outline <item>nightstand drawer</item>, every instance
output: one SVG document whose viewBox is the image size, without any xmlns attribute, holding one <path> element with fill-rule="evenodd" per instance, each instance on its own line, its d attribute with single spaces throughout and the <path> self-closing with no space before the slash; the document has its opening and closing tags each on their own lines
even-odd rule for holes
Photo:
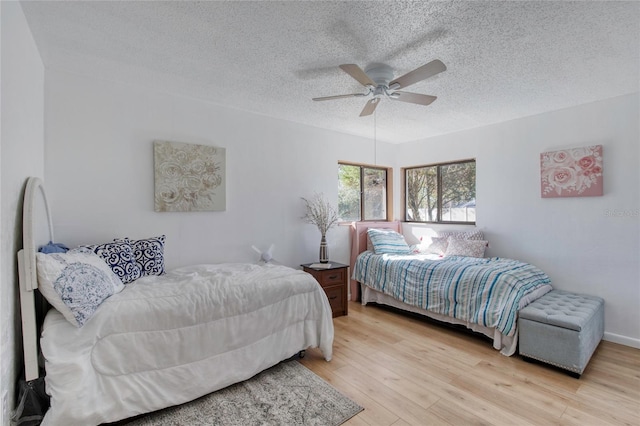
<svg viewBox="0 0 640 426">
<path fill-rule="evenodd" d="M 349 266 L 347 265 L 335 262 L 329 262 L 328 268 L 317 267 L 312 269 L 311 264 L 305 264 L 301 265 L 304 271 L 312 275 L 321 286 L 328 298 L 332 311 L 333 317 L 348 315 L 348 296 Z"/>
<path fill-rule="evenodd" d="M 341 284 L 346 281 L 345 275 L 346 273 L 346 269 L 333 269 L 335 270 L 320 271 L 316 278 L 320 284 L 324 287 L 339 284 Z"/>
<path fill-rule="evenodd" d="M 345 302 L 343 299 L 343 285 L 336 285 L 338 286 L 323 287 L 326 294 L 330 304 L 333 313 L 341 313 L 345 310 L 344 306 Z"/>
</svg>

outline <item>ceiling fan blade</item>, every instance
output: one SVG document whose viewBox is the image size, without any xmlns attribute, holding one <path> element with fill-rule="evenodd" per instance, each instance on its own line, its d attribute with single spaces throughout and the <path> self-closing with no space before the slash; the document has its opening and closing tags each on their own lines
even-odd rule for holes
<svg viewBox="0 0 640 426">
<path fill-rule="evenodd" d="M 391 99 L 400 101 L 405 102 L 423 105 L 429 105 L 438 98 L 435 96 L 421 94 L 409 92 L 403 92 L 397 91 L 391 94 Z"/>
<path fill-rule="evenodd" d="M 322 101 L 329 100 L 346 98 L 355 97 L 360 97 L 365 96 L 365 94 L 359 93 L 353 93 L 355 94 L 336 95 L 332 96 L 322 97 L 312 98 L 312 100 L 317 101 Z"/>
<path fill-rule="evenodd" d="M 360 114 L 360 117 L 371 115 L 375 110 L 378 104 L 380 99 L 378 98 L 371 98 L 373 99 L 369 100 L 365 106 Z"/>
<path fill-rule="evenodd" d="M 389 83 L 389 87 L 393 90 L 400 89 L 411 85 L 426 79 L 446 70 L 446 66 L 439 60 L 434 60 L 398 78 L 393 80 Z"/>
<path fill-rule="evenodd" d="M 347 73 L 353 78 L 359 82 L 364 86 L 376 86 L 376 84 L 358 65 L 354 64 L 345 64 L 338 66 Z"/>
</svg>

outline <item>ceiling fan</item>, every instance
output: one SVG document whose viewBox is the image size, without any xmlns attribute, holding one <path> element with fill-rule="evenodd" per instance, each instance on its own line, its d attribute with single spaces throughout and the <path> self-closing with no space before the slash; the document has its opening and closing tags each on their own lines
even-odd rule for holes
<svg viewBox="0 0 640 426">
<path fill-rule="evenodd" d="M 354 97 L 365 97 L 372 95 L 360 114 L 361 117 L 373 114 L 379 102 L 383 98 L 422 105 L 429 105 L 438 98 L 436 96 L 400 91 L 399 90 L 431 77 L 446 70 L 444 63 L 439 60 L 434 60 L 398 78 L 393 79 L 393 69 L 385 64 L 373 63 L 363 71 L 357 64 L 345 64 L 338 66 L 346 73 L 363 85 L 367 90 L 363 93 L 358 93 L 312 98 L 315 101 L 321 101 Z"/>
</svg>

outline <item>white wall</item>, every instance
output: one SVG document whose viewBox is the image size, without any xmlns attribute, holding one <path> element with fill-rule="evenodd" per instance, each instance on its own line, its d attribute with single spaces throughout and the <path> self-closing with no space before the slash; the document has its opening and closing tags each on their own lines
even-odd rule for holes
<svg viewBox="0 0 640 426">
<path fill-rule="evenodd" d="M 58 239 L 71 245 L 104 241 L 123 236 L 142 237 L 163 233 L 167 235 L 167 267 L 174 267 L 191 263 L 253 260 L 252 243 L 265 248 L 274 242 L 276 260 L 291 266 L 317 259 L 319 233 L 299 219 L 304 214 L 300 198 L 321 190 L 333 201 L 337 200 L 336 175 L 337 160 L 373 163 L 373 141 L 229 109 L 201 101 L 49 70 L 46 77 L 46 176 Z M 556 287 L 605 297 L 607 339 L 637 346 L 640 341 L 640 278 L 638 266 L 639 246 L 638 95 L 631 95 L 398 146 L 378 142 L 377 159 L 379 165 L 395 166 L 395 217 L 400 217 L 400 167 L 469 158 L 477 158 L 478 223 L 491 242 L 487 255 L 515 257 L 536 264 L 550 275 Z M 154 138 L 226 147 L 227 151 L 227 208 L 226 212 L 160 213 L 153 212 L 153 163 L 152 142 Z M 604 144 L 604 197 L 541 199 L 539 185 L 539 154 L 546 150 L 596 144 Z M 347 263 L 349 258 L 348 228 L 340 226 L 329 233 L 331 259 Z M 612 217 L 605 213 L 614 211 L 634 213 L 630 216 Z"/>
<path fill-rule="evenodd" d="M 192 263 L 257 260 L 257 256 L 251 249 L 252 244 L 265 249 L 273 242 L 276 246 L 274 256 L 277 261 L 290 266 L 317 261 L 320 235 L 316 228 L 303 222 L 304 207 L 300 197 L 309 197 L 315 192 L 322 192 L 337 205 L 337 164 L 338 160 L 374 163 L 373 141 L 226 108 L 201 101 L 49 70 L 46 76 L 46 182 L 52 208 L 57 239 L 70 245 L 101 242 L 124 236 L 138 238 L 161 234 L 167 234 L 166 264 L 170 268 Z M 226 147 L 227 209 L 222 212 L 154 213 L 153 151 L 151 142 L 156 139 Z M 329 251 L 332 260 L 349 263 L 348 227 L 337 227 L 328 233 Z M 378 163 L 385 166 L 385 156 L 392 161 L 388 144 L 378 143 Z"/>
<path fill-rule="evenodd" d="M 0 396 L 2 403 L 0 414 L 0 424 L 8 425 L 15 398 L 14 391 L 17 376 L 20 372 L 22 351 L 19 329 L 19 315 L 16 255 L 18 249 L 22 247 L 21 216 L 22 200 L 26 178 L 30 176 L 43 176 L 44 166 L 43 124 L 44 68 L 19 3 L 4 1 L 0 3 L 0 50 L 1 54 L 0 83 L 1 100 L 0 115 L 1 130 L 0 135 L 0 238 L 1 242 L 0 263 L 0 321 L 2 325 L 0 333 Z"/>
<path fill-rule="evenodd" d="M 491 244 L 486 255 L 517 258 L 536 265 L 549 274 L 553 286 L 560 289 L 596 295 L 605 298 L 605 323 L 606 339 L 640 348 L 640 128 L 639 94 L 629 95 L 471 130 L 398 146 L 396 166 L 400 167 L 434 163 L 476 157 L 477 175 L 477 226 L 483 230 Z M 598 144 L 603 145 L 604 197 L 542 199 L 540 194 L 539 156 L 542 152 Z M 407 233 L 419 233 L 411 226 L 406 226 Z M 400 185 L 399 169 L 395 182 Z"/>
</svg>

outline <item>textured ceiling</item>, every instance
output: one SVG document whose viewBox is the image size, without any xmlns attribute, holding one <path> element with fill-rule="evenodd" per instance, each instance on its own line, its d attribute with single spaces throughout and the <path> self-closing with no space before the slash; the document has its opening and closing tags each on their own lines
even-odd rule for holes
<svg viewBox="0 0 640 426">
<path fill-rule="evenodd" d="M 395 143 L 420 139 L 640 91 L 640 2 L 468 2 L 464 1 L 380 2 L 40 2 L 26 1 L 22 5 L 46 68 L 132 83 L 261 114 L 371 138 L 375 119 L 377 139 Z M 339 64 L 356 63 L 364 69 L 368 64 L 381 62 L 392 66 L 397 77 L 434 59 L 440 59 L 449 68 L 445 72 L 404 90 L 439 96 L 429 107 L 383 99 L 374 116 L 358 117 L 367 99 L 355 98 L 313 103 L 310 98 L 363 91 L 357 82 L 338 68 Z"/>
</svg>

